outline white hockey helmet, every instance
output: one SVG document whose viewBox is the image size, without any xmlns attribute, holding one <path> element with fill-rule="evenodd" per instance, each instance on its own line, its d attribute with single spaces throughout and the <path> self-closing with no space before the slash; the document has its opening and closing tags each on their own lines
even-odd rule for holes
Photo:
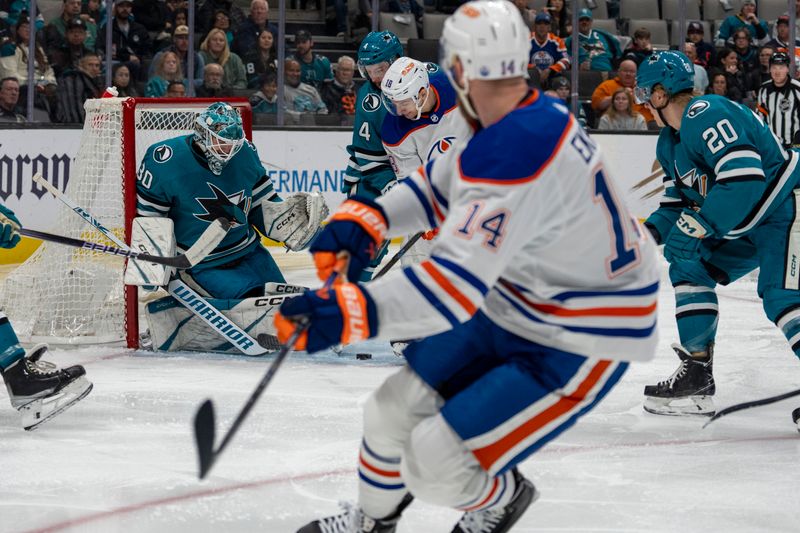
<svg viewBox="0 0 800 533">
<path fill-rule="evenodd" d="M 392 115 L 402 115 L 415 121 L 420 118 L 425 99 L 420 93 L 424 89 L 428 90 L 430 85 L 427 69 L 424 63 L 408 57 L 399 57 L 388 69 L 381 83 L 381 91 L 383 104 Z M 410 111 L 415 110 L 414 118 L 408 117 L 403 111 Z"/>
<path fill-rule="evenodd" d="M 469 90 L 469 80 L 496 80 L 527 76 L 527 66 L 531 49 L 530 32 L 515 5 L 506 0 L 475 0 L 462 5 L 445 22 L 440 42 L 440 64 L 458 93 L 466 111 L 474 118 L 478 118 L 467 97 Z M 453 68 L 458 61 L 462 65 L 465 83 L 461 86 L 456 82 Z"/>
</svg>

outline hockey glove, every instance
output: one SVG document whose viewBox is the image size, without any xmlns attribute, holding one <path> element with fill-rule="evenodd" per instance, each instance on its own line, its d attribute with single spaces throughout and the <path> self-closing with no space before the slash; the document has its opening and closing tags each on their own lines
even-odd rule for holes
<svg viewBox="0 0 800 533">
<path fill-rule="evenodd" d="M 279 341 L 284 344 L 296 329 L 298 319 L 304 318 L 310 321 L 309 327 L 299 338 L 294 348 L 300 350 L 307 350 L 310 354 L 338 344 L 347 344 L 361 341 L 375 336 L 377 329 L 377 315 L 373 299 L 358 284 L 341 283 L 330 289 L 321 289 L 313 292 L 309 291 L 295 297 L 287 299 L 282 303 L 275 317 L 275 324 Z"/>
<path fill-rule="evenodd" d="M 691 209 L 685 208 L 666 238 L 664 249 L 664 257 L 671 263 L 678 261 L 693 262 L 708 258 L 710 251 L 707 247 L 703 246 L 703 239 L 713 236 L 714 230 L 703 218 L 700 214 Z"/>
<path fill-rule="evenodd" d="M 321 280 L 327 280 L 334 270 L 345 271 L 348 280 L 357 280 L 362 272 L 376 255 L 388 228 L 385 215 L 382 208 L 372 200 L 357 196 L 344 201 L 310 246 L 310 250 L 313 255 L 318 275 Z M 343 251 L 347 252 L 344 266 L 337 263 L 337 254 Z"/>
<path fill-rule="evenodd" d="M 15 247 L 20 240 L 20 235 L 16 232 L 21 225 L 19 221 L 11 210 L 1 205 L 0 206 L 0 247 L 9 249 Z"/>
</svg>

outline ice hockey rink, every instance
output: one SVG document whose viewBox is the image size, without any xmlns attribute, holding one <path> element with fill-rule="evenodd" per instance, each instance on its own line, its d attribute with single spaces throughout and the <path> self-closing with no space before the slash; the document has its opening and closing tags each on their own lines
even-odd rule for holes
<svg viewBox="0 0 800 533">
<path fill-rule="evenodd" d="M 191 423 L 196 407 L 209 396 L 216 404 L 218 437 L 224 432 L 272 360 L 210 354 L 157 354 L 105 347 L 54 350 L 53 360 L 62 365 L 83 363 L 95 389 L 84 401 L 32 433 L 22 431 L 4 389 L 0 393 L 0 533 L 67 532 L 221 532 L 292 532 L 313 518 L 337 512 L 337 501 L 356 498 L 355 466 L 361 426 L 361 406 L 372 390 L 403 364 L 384 343 L 372 342 L 346 349 L 342 356 L 292 354 L 207 479 L 199 482 Z M 730 415 L 702 430 L 703 418 L 656 417 L 642 411 L 643 386 L 668 377 L 678 362 L 669 345 L 677 339 L 672 288 L 663 282 L 660 301 L 660 345 L 655 362 L 634 365 L 608 397 L 576 426 L 520 466 L 542 494 L 513 530 L 521 532 L 800 532 L 800 437 L 789 416 L 800 398 Z M 718 408 L 800 388 L 800 364 L 776 328 L 763 315 L 752 278 L 720 290 L 721 317 L 715 363 Z M 415 501 L 397 528 L 399 533 L 449 532 L 460 513 Z M 309 261 L 295 257 L 286 275 L 290 282 L 315 284 Z M 372 360 L 356 361 L 355 352 L 372 352 Z"/>
</svg>

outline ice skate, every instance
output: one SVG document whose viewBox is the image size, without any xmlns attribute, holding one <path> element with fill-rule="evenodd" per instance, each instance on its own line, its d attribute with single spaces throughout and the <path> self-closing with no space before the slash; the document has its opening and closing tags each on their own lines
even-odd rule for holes
<svg viewBox="0 0 800 533">
<path fill-rule="evenodd" d="M 452 533 L 506 533 L 515 524 L 533 502 L 538 498 L 539 494 L 532 483 L 521 475 L 515 468 L 513 471 L 517 489 L 508 504 L 501 508 L 489 508 L 477 511 L 464 513 L 452 531 Z"/>
<path fill-rule="evenodd" d="M 78 365 L 60 369 L 55 364 L 40 360 L 47 350 L 47 345 L 41 344 L 28 351 L 25 356 L 2 372 L 9 394 L 12 406 L 21 413 L 23 429 L 32 431 L 42 423 L 56 416 L 89 394 L 93 385 L 85 377 L 85 369 Z"/>
<path fill-rule="evenodd" d="M 716 393 L 712 370 L 713 358 L 713 345 L 708 346 L 708 359 L 700 359 L 694 358 L 681 346 L 677 344 L 671 345 L 681 361 L 679 366 L 669 378 L 654 385 L 647 385 L 644 390 L 645 398 L 644 409 L 648 412 L 655 414 L 676 416 L 687 415 L 713 416 L 715 412 L 712 396 Z"/>
<path fill-rule="evenodd" d="M 343 512 L 339 514 L 313 521 L 297 531 L 297 533 L 394 533 L 402 512 L 414 499 L 408 493 L 401 502 L 396 512 L 388 517 L 381 519 L 374 519 L 367 516 L 355 505 L 345 502 L 341 504 Z"/>
</svg>

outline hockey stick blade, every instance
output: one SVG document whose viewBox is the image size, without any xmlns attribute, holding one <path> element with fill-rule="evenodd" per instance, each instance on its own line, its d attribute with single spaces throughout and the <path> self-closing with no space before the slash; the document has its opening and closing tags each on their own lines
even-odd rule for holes
<svg viewBox="0 0 800 533">
<path fill-rule="evenodd" d="M 18 230 L 19 234 L 30 237 L 96 252 L 174 267 L 180 269 L 189 269 L 198 263 L 223 240 L 230 227 L 230 222 L 223 218 L 218 218 L 209 226 L 191 248 L 184 254 L 176 256 L 156 256 L 117 247 L 24 228 Z"/>
<path fill-rule="evenodd" d="M 793 391 L 775 396 L 753 401 L 745 402 L 731 406 L 719 411 L 706 422 L 703 426 L 703 429 L 719 418 L 738 411 L 761 406 L 766 405 L 787 399 L 796 396 L 800 396 L 800 389 L 798 389 Z"/>
<path fill-rule="evenodd" d="M 206 475 L 212 466 L 215 458 L 213 449 L 215 438 L 215 415 L 213 403 L 209 398 L 199 407 L 194 419 L 195 439 L 197 446 L 199 462 L 199 478 L 203 479 Z"/>
</svg>

